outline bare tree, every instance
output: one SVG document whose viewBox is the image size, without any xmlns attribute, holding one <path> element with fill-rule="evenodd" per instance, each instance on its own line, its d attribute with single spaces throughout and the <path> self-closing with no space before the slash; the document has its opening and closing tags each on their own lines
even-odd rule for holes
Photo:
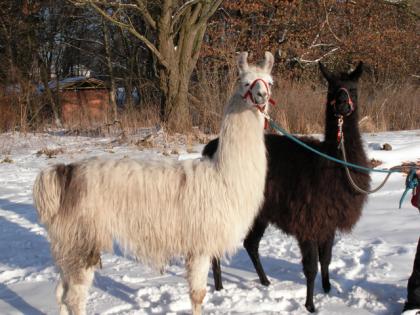
<svg viewBox="0 0 420 315">
<path fill-rule="evenodd" d="M 162 95 L 160 111 L 162 120 L 167 123 L 170 129 L 176 131 L 191 126 L 191 120 L 188 103 L 189 82 L 197 61 L 208 22 L 223 0 L 171 0 L 149 1 L 144 0 L 120 1 L 90 0 L 68 0 L 77 5 L 89 5 L 110 22 L 129 32 L 142 42 L 151 52 L 157 64 L 157 72 L 159 79 L 159 84 Z M 143 27 L 139 27 L 133 23 L 133 18 L 140 18 L 143 23 Z"/>
<path fill-rule="evenodd" d="M 117 116 L 116 90 L 116 86 L 115 79 L 112 62 L 112 58 L 110 38 L 109 31 L 108 27 L 104 20 L 102 20 L 103 40 L 105 48 L 105 55 L 110 81 L 111 88 L 110 89 L 110 100 L 112 108 L 113 114 L 113 121 L 117 121 L 118 117 Z"/>
</svg>

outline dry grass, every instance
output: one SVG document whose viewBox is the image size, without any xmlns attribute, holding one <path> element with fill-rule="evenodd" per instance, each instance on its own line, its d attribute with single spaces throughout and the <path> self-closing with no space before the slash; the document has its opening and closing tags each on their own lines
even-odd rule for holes
<svg viewBox="0 0 420 315">
<path fill-rule="evenodd" d="M 412 84 L 397 85 L 383 88 L 370 92 L 369 87 L 361 83 L 360 90 L 359 101 L 360 111 L 359 115 L 362 130 L 366 132 L 372 132 L 398 130 L 420 129 L 420 112 L 419 108 L 420 88 Z M 324 117 L 326 97 L 326 89 L 320 85 L 316 86 L 308 84 L 294 83 L 287 82 L 280 82 L 275 92 L 275 97 L 277 104 L 271 111 L 274 119 L 287 130 L 296 133 L 306 134 L 311 133 L 323 133 Z"/>
<path fill-rule="evenodd" d="M 6 163 L 11 164 L 9 163 L 14 163 L 14 162 L 10 157 L 6 156 L 0 161 L 0 163 Z"/>
<path fill-rule="evenodd" d="M 419 108 L 420 88 L 417 82 L 397 85 L 391 85 L 380 88 L 373 88 L 367 82 L 361 82 L 359 99 L 361 124 L 362 131 L 371 132 L 390 130 L 420 129 L 420 112 Z M 295 82 L 277 79 L 275 84 L 273 97 L 276 101 L 277 105 L 271 108 L 271 115 L 279 125 L 289 131 L 302 134 L 319 133 L 323 132 L 326 93 L 326 88 L 320 84 L 305 82 Z M 236 83 L 236 70 L 233 64 L 228 66 L 223 73 L 198 68 L 195 83 L 191 83 L 191 91 L 190 106 L 193 125 L 199 127 L 204 134 L 216 134 L 219 129 L 224 106 Z M 105 122 L 89 125 L 82 123 L 78 125 L 66 126 L 69 134 L 97 136 L 110 135 L 119 135 L 123 141 L 128 135 L 137 133 L 141 128 L 159 125 L 165 129 L 159 118 L 159 102 L 156 91 L 149 87 L 143 90 L 142 105 L 138 108 L 127 108 L 119 113 L 117 123 L 109 116 Z M 20 106 L 21 100 L 2 97 L 0 101 L 0 131 L 24 130 L 34 130 L 38 131 L 53 127 L 51 123 L 52 119 L 45 115 L 36 115 L 37 119 L 28 120 L 24 117 L 30 117 L 29 113 L 24 113 L 26 106 Z M 41 103 L 37 105 L 32 104 L 32 108 L 46 108 Z M 197 134 L 198 133 L 187 129 L 185 133 Z M 195 139 L 201 142 L 207 139 Z M 149 146 L 142 144 L 143 148 Z"/>
<path fill-rule="evenodd" d="M 383 164 L 384 163 L 380 160 L 375 159 L 371 159 L 370 162 L 370 167 L 374 168 Z"/>
<path fill-rule="evenodd" d="M 141 139 L 136 140 L 132 143 L 135 145 L 141 150 L 144 149 L 152 148 L 156 146 L 154 142 L 154 140 L 152 134 L 150 134 L 145 137 Z"/>
<path fill-rule="evenodd" d="M 406 173 L 407 174 L 411 171 L 413 167 L 420 167 L 420 160 L 416 160 L 418 161 L 408 161 L 404 162 L 400 165 L 401 167 L 402 172 Z"/>
<path fill-rule="evenodd" d="M 134 108 L 128 108 L 120 113 L 119 114 L 119 121 L 121 122 L 121 126 L 124 131 L 128 133 L 136 133 L 137 129 L 143 127 L 154 126 L 160 124 L 159 111 L 159 107 L 156 105 L 158 101 L 153 101 L 153 103 L 145 103 L 142 107 L 138 109 Z"/>
<path fill-rule="evenodd" d="M 373 89 L 367 82 L 361 82 L 359 100 L 362 131 L 371 132 L 395 130 L 420 129 L 420 113 L 418 109 L 420 96 L 420 88 L 418 84 L 414 83 L 397 84 Z M 326 96 L 326 87 L 322 85 L 308 82 L 295 82 L 277 79 L 273 91 L 273 97 L 277 104 L 271 108 L 271 115 L 275 121 L 288 131 L 301 134 L 322 133 L 324 128 L 324 123 Z M 229 67 L 227 72 L 223 76 L 216 73 L 208 73 L 203 70 L 199 72 L 199 83 L 193 86 L 193 92 L 202 101 L 198 103 L 193 103 L 192 107 L 195 119 L 194 123 L 207 133 L 217 133 L 220 126 L 221 117 L 226 100 L 234 88 L 236 75 L 234 67 Z"/>
<path fill-rule="evenodd" d="M 420 111 L 419 107 L 420 93 L 420 86 L 414 83 L 412 84 L 407 83 L 403 85 L 392 85 L 372 92 L 367 88 L 361 90 L 359 103 L 364 105 L 361 108 L 361 117 L 366 116 L 370 117 L 375 129 L 372 131 L 401 130 L 417 129 L 420 128 Z"/>
<path fill-rule="evenodd" d="M 285 81 L 281 81 L 276 84 L 273 97 L 277 104 L 271 108 L 271 115 L 277 123 L 290 132 L 304 134 L 323 132 L 323 128 L 325 112 L 324 103 L 325 105 L 326 92 L 324 88 L 312 86 L 308 84 L 296 83 Z"/>
<path fill-rule="evenodd" d="M 19 124 L 19 113 L 18 108 L 16 105 L 15 99 L 11 97 L 0 97 L 0 131 L 4 131 L 15 130 L 16 126 L 20 125 Z"/>
<path fill-rule="evenodd" d="M 234 90 L 237 78 L 236 67 L 232 65 L 229 65 L 226 72 L 207 71 L 206 69 L 199 69 L 197 73 L 197 82 L 192 85 L 192 93 L 197 96 L 196 100 L 192 99 L 191 105 L 192 109 L 193 125 L 199 126 L 201 130 L 207 133 L 213 134 L 219 132 L 221 119 L 224 107 L 228 99 Z"/>
<path fill-rule="evenodd" d="M 53 148 L 55 149 L 48 148 L 44 148 L 38 151 L 37 150 L 36 156 L 39 157 L 43 155 L 44 155 L 48 158 L 55 158 L 57 155 L 65 153 L 63 148 Z"/>
</svg>

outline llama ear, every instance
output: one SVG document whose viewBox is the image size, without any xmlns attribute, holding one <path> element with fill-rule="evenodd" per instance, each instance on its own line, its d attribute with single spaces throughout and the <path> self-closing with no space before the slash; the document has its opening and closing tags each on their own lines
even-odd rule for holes
<svg viewBox="0 0 420 315">
<path fill-rule="evenodd" d="M 248 56 L 248 52 L 241 52 L 237 58 L 237 65 L 240 73 L 246 72 L 248 69 L 248 64 L 247 60 Z"/>
<path fill-rule="evenodd" d="M 271 52 L 266 51 L 265 54 L 265 58 L 262 64 L 263 68 L 267 73 L 271 73 L 272 67 L 273 69 L 274 61 L 274 57 Z"/>
<path fill-rule="evenodd" d="M 319 64 L 319 68 L 324 77 L 328 82 L 332 81 L 333 78 L 332 75 L 321 62 L 317 63 Z"/>
<path fill-rule="evenodd" d="M 357 66 L 354 71 L 349 74 L 350 79 L 355 81 L 359 79 L 359 78 L 363 72 L 363 62 L 360 61 L 358 65 Z"/>
</svg>

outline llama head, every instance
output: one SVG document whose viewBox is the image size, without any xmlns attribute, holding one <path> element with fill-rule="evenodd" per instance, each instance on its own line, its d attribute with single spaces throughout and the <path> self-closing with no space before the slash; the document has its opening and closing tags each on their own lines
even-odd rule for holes
<svg viewBox="0 0 420 315">
<path fill-rule="evenodd" d="M 358 66 L 352 72 L 348 73 L 344 72 L 336 74 L 329 72 L 323 64 L 319 63 L 320 70 L 324 77 L 328 82 L 328 90 L 327 105 L 331 107 L 331 111 L 333 111 L 336 116 L 344 116 L 342 117 L 350 116 L 353 112 L 357 110 L 357 90 L 358 80 L 363 71 L 363 63 L 359 62 Z"/>
<path fill-rule="evenodd" d="M 273 84 L 273 80 L 271 75 L 271 71 L 274 63 L 274 56 L 269 52 L 265 52 L 265 59 L 256 65 L 249 65 L 247 61 L 248 53 L 243 51 L 238 57 L 237 62 L 239 73 L 239 82 L 238 92 L 246 101 L 249 106 L 256 106 L 267 105 L 270 99 L 271 93 L 271 88 Z"/>
</svg>

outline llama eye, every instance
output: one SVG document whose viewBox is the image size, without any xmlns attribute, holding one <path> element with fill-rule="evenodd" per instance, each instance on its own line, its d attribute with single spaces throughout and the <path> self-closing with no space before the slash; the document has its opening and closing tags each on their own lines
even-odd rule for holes
<svg viewBox="0 0 420 315">
<path fill-rule="evenodd" d="M 245 85 L 243 86 L 247 87 L 251 84 L 249 83 L 245 83 Z"/>
</svg>

